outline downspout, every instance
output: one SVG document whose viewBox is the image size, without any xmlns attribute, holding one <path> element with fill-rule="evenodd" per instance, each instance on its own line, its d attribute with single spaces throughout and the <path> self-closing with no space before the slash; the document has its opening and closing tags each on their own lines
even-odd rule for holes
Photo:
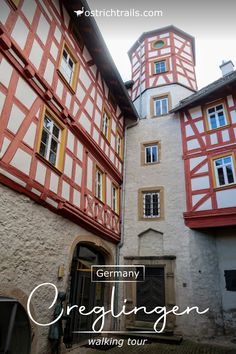
<svg viewBox="0 0 236 354">
<path fill-rule="evenodd" d="M 123 171 L 123 175 L 122 196 L 122 200 L 121 207 L 122 205 L 121 211 L 122 209 L 121 216 L 121 238 L 119 244 L 117 245 L 116 252 L 116 265 L 120 265 L 120 256 L 121 248 L 123 247 L 124 243 L 124 226 L 125 206 L 125 199 L 126 179 L 126 163 L 127 143 L 127 130 L 135 126 L 139 123 L 139 118 L 138 116 L 135 122 L 130 124 L 125 127 L 124 140 L 124 152 L 123 156 L 124 156 Z M 115 284 L 115 295 L 116 293 L 115 302 L 115 313 L 119 312 L 118 311 L 119 293 L 120 287 L 119 289 L 119 284 L 117 281 Z M 118 320 L 115 320 L 113 326 L 116 331 L 119 327 Z"/>
<path fill-rule="evenodd" d="M 124 153 L 123 174 L 122 199 L 122 204 L 121 202 L 122 207 L 121 218 L 121 238 L 119 244 L 117 245 L 116 252 L 116 265 L 120 265 L 120 258 L 121 248 L 123 247 L 124 243 L 124 227 L 125 205 L 125 200 L 126 178 L 126 165 L 127 143 L 127 131 L 138 124 L 141 116 L 142 116 L 142 100 L 141 81 L 142 71 L 141 50 L 141 45 L 140 41 L 138 41 L 140 48 L 139 62 L 140 64 L 140 73 L 139 78 L 140 86 L 139 91 L 140 95 L 139 110 L 139 116 L 135 122 L 127 125 L 125 128 L 124 139 Z M 119 312 L 118 311 L 119 293 L 120 288 L 118 283 L 116 281 L 115 286 L 115 295 L 116 293 L 114 308 L 115 306 L 115 313 Z M 113 326 L 116 331 L 119 327 L 119 325 L 118 320 L 114 320 L 113 325 Z"/>
<path fill-rule="evenodd" d="M 116 252 L 116 265 L 120 265 L 120 258 L 121 248 L 123 247 L 124 243 L 124 227 L 125 205 L 125 200 L 126 178 L 126 165 L 127 143 L 127 131 L 138 124 L 141 116 L 142 116 L 142 100 L 141 81 L 142 71 L 141 50 L 141 45 L 140 41 L 138 41 L 140 48 L 139 62 L 140 64 L 140 73 L 139 78 L 140 86 L 139 90 L 140 94 L 139 111 L 139 116 L 135 122 L 130 124 L 125 127 L 124 140 L 124 153 L 123 174 L 122 199 L 122 204 L 121 202 L 122 207 L 121 218 L 121 238 L 119 244 L 117 245 Z M 119 295 L 120 286 L 119 288 L 119 283 L 115 282 L 115 295 L 116 293 L 114 308 L 115 306 L 115 313 L 119 312 L 118 311 Z M 116 331 L 119 327 L 119 324 L 117 319 L 113 323 L 113 327 Z"/>
</svg>

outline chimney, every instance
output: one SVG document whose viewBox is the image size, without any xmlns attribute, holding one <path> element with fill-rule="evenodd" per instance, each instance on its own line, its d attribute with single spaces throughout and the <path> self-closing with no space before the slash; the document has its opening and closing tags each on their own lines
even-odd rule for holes
<svg viewBox="0 0 236 354">
<path fill-rule="evenodd" d="M 233 72 L 234 70 L 234 65 L 232 61 L 231 60 L 227 61 L 224 61 L 223 59 L 221 66 L 220 64 L 220 68 L 222 72 L 222 76 L 225 76 Z"/>
</svg>

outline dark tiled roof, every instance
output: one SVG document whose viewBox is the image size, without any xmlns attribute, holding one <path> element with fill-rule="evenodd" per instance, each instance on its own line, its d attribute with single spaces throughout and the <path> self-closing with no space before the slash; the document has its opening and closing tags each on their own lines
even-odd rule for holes
<svg viewBox="0 0 236 354">
<path fill-rule="evenodd" d="M 227 86 L 232 84 L 236 84 L 236 71 L 233 71 L 233 72 L 226 75 L 217 80 L 201 89 L 195 93 L 180 101 L 178 106 L 171 110 L 172 113 L 175 113 L 182 110 L 182 109 L 187 108 L 202 101 L 202 100 L 215 93 L 215 95 L 218 91 L 221 92 Z"/>
</svg>

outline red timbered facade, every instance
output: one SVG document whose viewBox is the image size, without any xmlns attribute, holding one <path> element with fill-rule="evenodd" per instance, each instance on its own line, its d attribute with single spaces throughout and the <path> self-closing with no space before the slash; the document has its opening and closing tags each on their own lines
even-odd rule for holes
<svg viewBox="0 0 236 354">
<path fill-rule="evenodd" d="M 195 94 L 180 102 L 179 106 L 172 111 L 180 113 L 183 147 L 183 155 L 185 171 L 186 196 L 187 210 L 184 214 L 185 224 L 192 228 L 200 228 L 236 225 L 236 166 L 235 162 L 236 156 L 236 79 L 235 72 L 231 72 L 207 87 Z"/>
<path fill-rule="evenodd" d="M 109 240 L 116 242 L 120 239 L 120 190 L 122 181 L 124 116 L 135 119 L 135 113 L 119 81 L 115 82 L 113 77 L 104 76 L 104 68 L 100 69 L 87 48 L 91 45 L 86 43 L 90 40 L 82 32 L 90 34 L 86 24 L 80 19 L 78 32 L 77 19 L 70 4 L 54 1 L 21 1 L 4 1 L 1 5 L 1 57 L 0 61 L 1 83 L 0 89 L 1 103 L 0 148 L 0 181 L 55 211 L 70 218 L 84 227 Z M 101 181 L 96 180 L 97 168 L 101 171 Z M 101 188 L 101 193 L 96 195 L 96 188 Z M 102 48 L 92 48 L 96 51 L 102 52 Z M 76 8 L 80 7 L 81 3 L 77 1 Z M 117 96 L 116 100 L 109 98 Z"/>
<path fill-rule="evenodd" d="M 194 38 L 181 30 L 173 26 L 169 26 L 160 29 L 145 33 L 138 39 L 129 51 L 129 55 L 132 67 L 132 78 L 133 82 L 132 93 L 132 100 L 135 101 L 138 96 L 146 90 L 155 87 L 173 84 L 179 84 L 193 91 L 197 90 L 195 71 L 194 67 L 195 63 L 195 59 Z"/>
</svg>

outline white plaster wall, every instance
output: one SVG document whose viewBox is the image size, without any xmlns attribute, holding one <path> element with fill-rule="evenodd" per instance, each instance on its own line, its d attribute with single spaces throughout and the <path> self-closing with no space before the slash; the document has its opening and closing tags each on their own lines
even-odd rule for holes
<svg viewBox="0 0 236 354">
<path fill-rule="evenodd" d="M 185 98 L 192 94 L 192 91 L 184 87 L 177 84 L 173 84 L 171 85 L 167 85 L 161 86 L 157 88 L 152 88 L 147 90 L 142 94 L 141 99 L 141 105 L 142 107 L 140 116 L 143 117 L 150 117 L 150 101 L 152 96 L 162 95 L 163 94 L 170 93 L 171 97 L 172 107 L 173 109 L 178 104 L 180 100 Z M 133 102 L 138 112 L 140 113 L 140 99 L 139 97 Z"/>
<path fill-rule="evenodd" d="M 220 296 L 219 285 L 216 280 L 218 276 L 217 267 L 217 256 L 215 240 L 212 234 L 207 235 L 200 232 L 192 231 L 184 225 L 183 214 L 186 209 L 186 201 L 184 179 L 184 169 L 182 157 L 182 148 L 180 122 L 174 114 L 161 117 L 142 119 L 138 125 L 128 130 L 127 141 L 125 200 L 124 235 L 124 245 L 121 251 L 121 263 L 125 263 L 124 257 L 143 255 L 149 256 L 172 255 L 176 256 L 175 279 L 176 304 L 183 310 L 188 306 L 197 306 L 201 309 L 210 308 L 209 314 L 203 315 L 178 316 L 176 320 L 177 325 L 176 330 L 187 336 L 210 336 L 217 332 L 222 325 L 220 307 Z M 157 221 L 138 221 L 138 189 L 146 187 L 156 187 L 160 186 L 164 187 L 164 207 L 165 219 Z M 160 140 L 161 144 L 161 163 L 150 166 L 141 166 L 140 147 L 141 142 Z M 155 249 L 159 243 L 154 240 L 140 243 L 138 234 L 150 228 L 163 233 L 162 249 Z M 146 97 L 172 90 L 177 96 L 172 98 L 175 104 L 181 97 L 181 93 L 187 97 L 189 90 L 179 87 L 179 92 L 173 87 L 161 87 L 157 92 L 153 89 L 146 93 Z"/>
</svg>

